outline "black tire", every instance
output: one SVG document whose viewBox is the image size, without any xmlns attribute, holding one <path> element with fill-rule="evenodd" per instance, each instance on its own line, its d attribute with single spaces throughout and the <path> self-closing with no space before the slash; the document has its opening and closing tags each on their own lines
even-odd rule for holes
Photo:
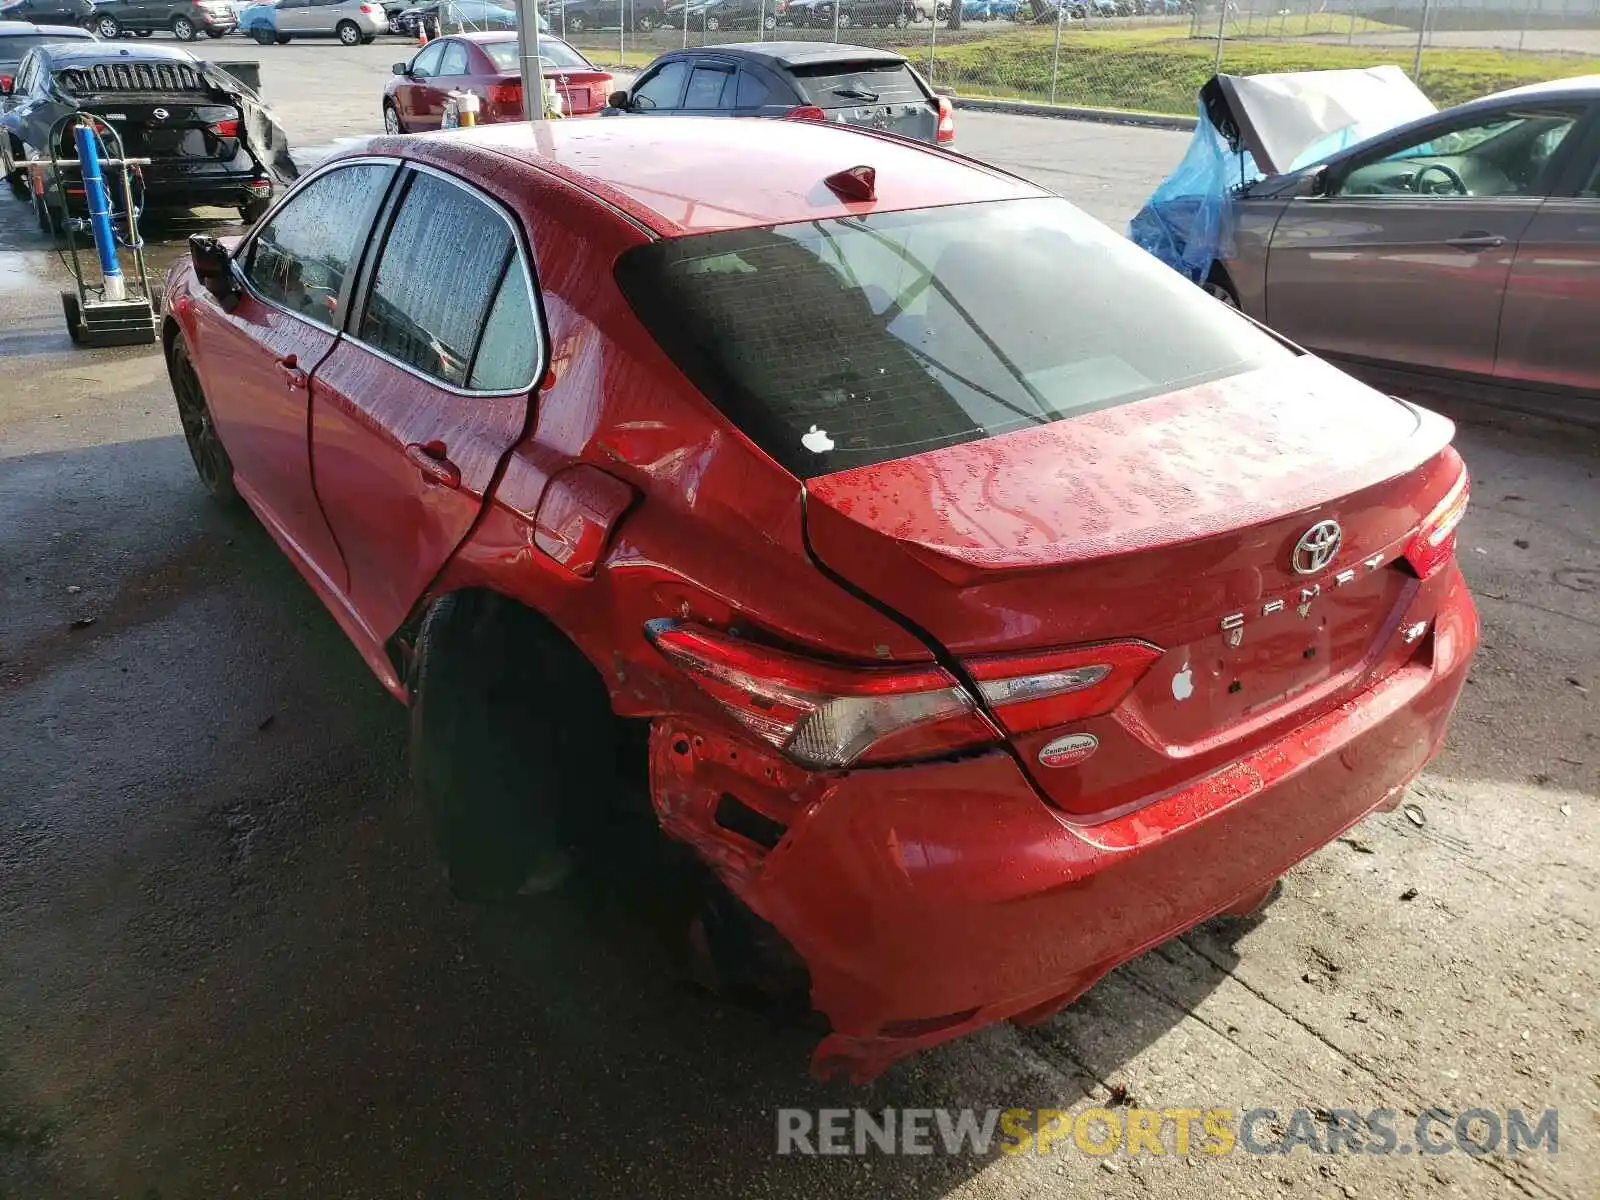
<svg viewBox="0 0 1600 1200">
<path fill-rule="evenodd" d="M 406 130 L 398 112 L 394 105 L 385 102 L 383 106 L 383 113 L 385 133 L 392 136 L 404 134 Z"/>
<path fill-rule="evenodd" d="M 239 497 L 234 485 L 232 464 L 212 421 L 209 405 L 195 371 L 183 335 L 177 334 L 166 354 L 168 372 L 187 446 L 201 481 L 212 498 L 221 505 L 231 506 L 239 504 Z"/>
<path fill-rule="evenodd" d="M 190 18 L 182 14 L 178 14 L 171 19 L 171 31 L 176 39 L 186 42 L 193 42 L 198 36 L 198 29 Z"/>
<path fill-rule="evenodd" d="M 339 42 L 348 47 L 353 47 L 359 45 L 363 36 L 360 27 L 352 21 L 347 20 L 339 22 L 336 28 L 335 32 Z"/>
<path fill-rule="evenodd" d="M 70 339 L 75 345 L 81 343 L 81 306 L 79 297 L 76 291 L 64 291 L 60 293 L 64 315 Z"/>
<path fill-rule="evenodd" d="M 290 35 L 278 34 L 274 34 L 274 40 L 277 45 L 286 45 L 290 43 L 291 39 Z"/>
<path fill-rule="evenodd" d="M 119 22 L 114 17 L 107 15 L 101 15 L 93 21 L 92 31 L 103 40 L 114 40 L 122 36 L 122 28 Z"/>
<path fill-rule="evenodd" d="M 271 197 L 259 197 L 250 199 L 240 206 L 240 213 L 242 221 L 248 226 L 254 226 L 267 212 L 271 206 Z"/>
<path fill-rule="evenodd" d="M 463 899 L 493 903 L 559 886 L 571 869 L 573 843 L 582 840 L 582 823 L 601 812 L 615 787 L 615 723 L 603 685 L 588 663 L 540 616 L 514 603 L 482 592 L 444 596 L 431 607 L 421 622 L 408 680 L 411 694 L 410 759 L 413 787 L 429 819 L 453 892 Z"/>
<path fill-rule="evenodd" d="M 646 12 L 638 16 L 636 20 L 636 30 L 641 33 L 651 33 L 657 28 L 658 20 L 654 13 Z"/>
<path fill-rule="evenodd" d="M 1225 269 L 1220 265 L 1213 265 L 1207 279 L 1201 286 L 1209 295 L 1237 311 L 1242 311 L 1237 291 Z"/>
<path fill-rule="evenodd" d="M 264 27 L 258 27 L 250 34 L 258 44 L 262 46 L 268 46 L 274 44 L 276 40 L 275 34 L 271 29 Z"/>
<path fill-rule="evenodd" d="M 586 22 L 584 18 L 581 14 L 575 13 L 569 16 L 566 23 L 568 31 L 575 34 L 581 33 L 586 30 Z"/>
<path fill-rule="evenodd" d="M 716 32 L 720 30 L 721 26 L 720 18 L 714 15 L 703 17 L 703 30 L 707 32 Z"/>
<path fill-rule="evenodd" d="M 763 24 L 766 31 L 771 31 L 777 28 L 777 21 L 775 16 L 769 13 L 764 17 Z"/>
</svg>

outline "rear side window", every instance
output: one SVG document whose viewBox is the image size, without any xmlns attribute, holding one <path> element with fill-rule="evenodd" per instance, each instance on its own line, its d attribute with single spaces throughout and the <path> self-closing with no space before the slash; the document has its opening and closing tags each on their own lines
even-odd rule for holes
<svg viewBox="0 0 1600 1200">
<path fill-rule="evenodd" d="M 361 341 L 450 386 L 467 387 L 474 355 L 491 306 L 518 251 L 509 224 L 498 212 L 467 190 L 430 174 L 420 173 L 413 177 L 383 246 L 360 325 Z M 531 322 L 523 334 L 533 338 Z"/>
<path fill-rule="evenodd" d="M 336 326 L 344 281 L 393 169 L 385 164 L 365 163 L 335 169 L 307 184 L 269 219 L 251 243 L 241 268 L 254 290 L 273 303 L 325 326 Z"/>
<path fill-rule="evenodd" d="M 768 102 L 768 87 L 763 79 L 750 71 L 742 71 L 738 78 L 736 106 L 742 108 L 762 106 Z"/>
<path fill-rule="evenodd" d="M 723 94 L 727 86 L 735 77 L 732 71 L 722 67 L 696 66 L 692 72 L 683 104 L 684 109 L 715 109 L 723 105 Z"/>
<path fill-rule="evenodd" d="M 790 72 L 812 104 L 825 109 L 857 106 L 864 104 L 926 102 L 929 97 L 907 62 L 901 61 L 866 60 L 858 62 L 836 62 L 791 68 Z"/>
<path fill-rule="evenodd" d="M 446 44 L 446 49 L 439 68 L 439 75 L 445 77 L 464 75 L 468 68 L 468 51 L 464 44 L 458 41 L 451 41 Z"/>
<path fill-rule="evenodd" d="M 661 346 L 734 425 L 791 472 L 803 479 L 985 438 L 1237 374 L 1293 357 L 1293 353 L 1121 237 L 1059 199 L 1038 198 L 874 214 L 670 239 L 631 250 L 618 261 L 618 284 Z"/>
</svg>

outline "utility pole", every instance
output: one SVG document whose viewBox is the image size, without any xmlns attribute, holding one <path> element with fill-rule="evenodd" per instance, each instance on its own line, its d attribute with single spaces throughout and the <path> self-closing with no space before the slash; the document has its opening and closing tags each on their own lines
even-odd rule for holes
<svg viewBox="0 0 1600 1200">
<path fill-rule="evenodd" d="M 517 0 L 516 9 L 518 16 L 518 50 L 524 102 L 524 115 L 526 120 L 542 120 L 545 116 L 544 81 L 539 51 L 539 0 Z"/>
</svg>

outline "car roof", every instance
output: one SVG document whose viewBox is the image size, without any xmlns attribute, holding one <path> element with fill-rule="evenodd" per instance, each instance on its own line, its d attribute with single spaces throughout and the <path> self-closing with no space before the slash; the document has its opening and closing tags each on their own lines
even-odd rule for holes
<svg viewBox="0 0 1600 1200">
<path fill-rule="evenodd" d="M 42 35 L 77 40 L 92 40 L 94 35 L 79 27 L 12 21 L 0 21 L 0 37 L 17 36 L 37 36 Z"/>
<path fill-rule="evenodd" d="M 667 54 L 711 54 L 765 60 L 776 66 L 785 68 L 859 62 L 864 59 L 891 62 L 906 62 L 905 56 L 894 51 L 877 48 L 829 43 L 790 41 L 735 43 L 673 51 Z"/>
<path fill-rule="evenodd" d="M 1538 82 L 1494 94 L 1474 103 L 1481 103 L 1515 97 L 1536 97 L 1540 99 L 1561 99 L 1592 100 L 1600 98 L 1600 75 L 1582 76 Z"/>
<path fill-rule="evenodd" d="M 840 217 L 868 211 L 898 210 L 1050 195 L 1035 185 L 985 165 L 908 140 L 816 121 L 623 116 L 565 121 L 501 123 L 402 138 L 379 138 L 347 153 L 391 154 L 445 165 L 488 152 L 550 172 L 587 191 L 661 237 Z M 877 201 L 845 203 L 826 186 L 826 177 L 863 164 L 876 170 Z"/>
<path fill-rule="evenodd" d="M 95 41 L 89 44 L 60 44 L 43 48 L 54 64 L 64 66 L 121 61 L 152 61 L 175 62 L 194 65 L 199 61 L 187 51 L 159 45 L 129 45 L 121 43 Z"/>
</svg>

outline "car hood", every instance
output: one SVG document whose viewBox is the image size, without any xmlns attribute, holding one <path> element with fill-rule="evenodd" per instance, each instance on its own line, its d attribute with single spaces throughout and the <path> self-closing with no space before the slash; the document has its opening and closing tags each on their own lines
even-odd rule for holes
<svg viewBox="0 0 1600 1200">
<path fill-rule="evenodd" d="M 1398 66 L 1381 66 L 1372 68 L 1238 76 L 1219 74 L 1201 91 L 1204 109 L 1235 150 L 1246 149 L 1264 174 L 1279 174 L 1315 162 L 1346 147 L 1437 112 L 1436 107 Z"/>
</svg>

